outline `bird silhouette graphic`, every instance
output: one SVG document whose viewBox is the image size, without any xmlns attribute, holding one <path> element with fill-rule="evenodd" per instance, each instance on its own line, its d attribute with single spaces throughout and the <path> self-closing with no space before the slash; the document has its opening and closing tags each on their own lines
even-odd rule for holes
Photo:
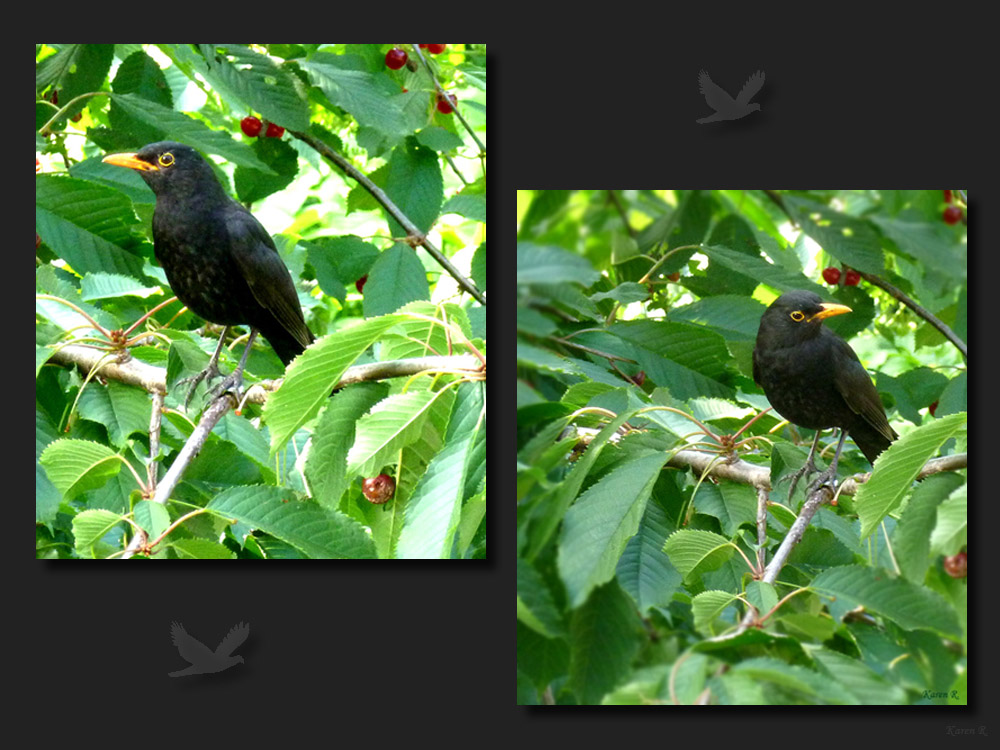
<svg viewBox="0 0 1000 750">
<path fill-rule="evenodd" d="M 749 100 L 760 90 L 764 83 L 765 77 L 763 72 L 758 71 L 751 76 L 744 85 L 735 100 L 724 90 L 712 82 L 707 72 L 702 70 L 699 75 L 699 90 L 705 96 L 707 103 L 717 112 L 707 117 L 698 119 L 696 123 L 705 123 L 728 120 L 735 120 L 744 117 L 752 112 L 760 110 L 760 105 L 756 103 L 750 104 Z"/>
<path fill-rule="evenodd" d="M 249 634 L 249 626 L 241 623 L 230 630 L 214 652 L 186 632 L 181 624 L 173 622 L 171 626 L 171 634 L 174 645 L 178 648 L 180 655 L 192 665 L 182 670 L 168 673 L 168 676 L 174 677 L 221 672 L 239 663 L 245 663 L 242 656 L 231 656 L 231 653 L 245 641 Z"/>
</svg>

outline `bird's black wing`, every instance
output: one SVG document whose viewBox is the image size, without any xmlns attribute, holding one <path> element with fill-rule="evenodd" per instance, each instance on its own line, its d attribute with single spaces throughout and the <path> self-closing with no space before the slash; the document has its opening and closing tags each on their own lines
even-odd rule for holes
<svg viewBox="0 0 1000 750">
<path fill-rule="evenodd" d="M 305 348 L 313 341 L 313 336 L 305 324 L 298 303 L 297 293 L 288 271 L 280 257 L 270 236 L 256 218 L 234 201 L 226 209 L 224 219 L 233 257 L 257 301 L 272 314 L 282 327 Z"/>
<path fill-rule="evenodd" d="M 227 657 L 238 647 L 245 641 L 249 634 L 249 626 L 241 622 L 239 625 L 233 627 L 223 640 L 220 643 L 215 653 L 215 657 Z"/>
<path fill-rule="evenodd" d="M 850 409 L 864 418 L 867 423 L 890 442 L 897 436 L 888 423 L 881 401 L 868 373 L 863 366 L 853 349 L 841 338 L 832 334 L 828 337 L 834 346 L 833 365 L 835 369 L 834 382 L 838 391 Z"/>
<path fill-rule="evenodd" d="M 173 622 L 171 628 L 172 641 L 178 649 L 181 656 L 187 661 L 195 665 L 203 664 L 214 659 L 214 655 L 212 651 L 198 640 L 187 634 L 181 624 Z"/>
</svg>

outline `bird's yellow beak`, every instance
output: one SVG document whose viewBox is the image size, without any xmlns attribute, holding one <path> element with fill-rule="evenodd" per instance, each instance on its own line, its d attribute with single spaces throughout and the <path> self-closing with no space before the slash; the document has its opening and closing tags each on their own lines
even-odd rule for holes
<svg viewBox="0 0 1000 750">
<path fill-rule="evenodd" d="M 852 309 L 844 305 L 829 303 L 825 303 L 821 305 L 823 309 L 809 318 L 809 322 L 822 320 L 829 317 L 852 312 Z"/>
<path fill-rule="evenodd" d="M 159 169 L 156 165 L 138 158 L 136 153 L 121 153 L 119 154 L 112 154 L 107 156 L 102 159 L 103 162 L 118 166 L 125 167 L 141 171 L 158 171 Z"/>
</svg>

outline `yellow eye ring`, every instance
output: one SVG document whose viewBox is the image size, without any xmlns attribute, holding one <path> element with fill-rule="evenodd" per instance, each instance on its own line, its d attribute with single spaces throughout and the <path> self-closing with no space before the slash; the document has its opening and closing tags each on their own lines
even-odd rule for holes
<svg viewBox="0 0 1000 750">
<path fill-rule="evenodd" d="M 158 156 L 158 162 L 161 167 L 170 167 L 174 162 L 174 158 L 173 153 L 167 152 Z"/>
<path fill-rule="evenodd" d="M 806 316 L 800 311 L 794 311 L 789 314 L 793 321 L 797 322 L 801 322 Z"/>
</svg>

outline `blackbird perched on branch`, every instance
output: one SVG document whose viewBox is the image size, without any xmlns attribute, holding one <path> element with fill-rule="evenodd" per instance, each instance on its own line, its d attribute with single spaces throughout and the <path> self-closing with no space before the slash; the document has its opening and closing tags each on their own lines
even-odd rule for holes
<svg viewBox="0 0 1000 750">
<path fill-rule="evenodd" d="M 823 302 L 819 296 L 809 291 L 795 290 L 783 294 L 768 307 L 761 319 L 753 355 L 753 376 L 779 414 L 796 425 L 817 431 L 805 465 L 793 478 L 789 498 L 802 474 L 817 471 L 813 459 L 820 433 L 824 428 L 841 427 L 841 436 L 832 463 L 809 487 L 818 487 L 836 476 L 836 468 L 846 435 L 850 436 L 871 463 L 898 437 L 888 423 L 883 405 L 869 376 L 853 349 L 841 338 L 821 323 L 826 318 L 852 311 L 844 305 Z"/>
<path fill-rule="evenodd" d="M 186 406 L 201 379 L 218 377 L 218 359 L 230 326 L 249 325 L 252 330 L 238 368 L 211 391 L 213 396 L 240 385 L 247 355 L 259 331 L 286 365 L 315 339 L 304 321 L 293 279 L 278 254 L 270 235 L 250 212 L 228 196 L 209 165 L 194 148 L 177 142 L 164 141 L 148 145 L 134 153 L 111 154 L 102 161 L 136 170 L 157 196 L 153 219 L 154 252 L 175 294 L 190 310 L 207 321 L 226 326 L 207 368 L 194 377 L 185 401 Z"/>
</svg>

